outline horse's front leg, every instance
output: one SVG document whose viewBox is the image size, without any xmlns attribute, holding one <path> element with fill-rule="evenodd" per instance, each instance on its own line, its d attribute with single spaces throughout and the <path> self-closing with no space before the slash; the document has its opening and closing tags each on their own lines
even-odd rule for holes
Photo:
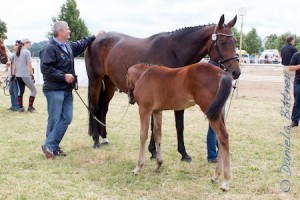
<svg viewBox="0 0 300 200">
<path fill-rule="evenodd" d="M 184 143 L 184 137 L 183 133 L 184 129 L 184 110 L 179 110 L 181 111 L 174 111 L 176 125 L 177 135 L 178 147 L 178 151 L 182 156 L 181 161 L 190 162 L 192 161 L 192 158 L 187 154 Z"/>
<path fill-rule="evenodd" d="M 224 179 L 221 188 L 224 191 L 228 191 L 229 187 L 229 181 L 231 177 L 231 169 L 229 147 L 229 136 L 224 123 L 221 118 L 217 119 L 219 120 L 213 121 L 210 120 L 210 123 L 213 129 L 217 135 L 219 146 L 219 156 L 216 168 L 215 174 L 212 178 L 212 182 L 217 182 L 222 172 L 222 168 L 223 166 L 224 174 Z"/>
<path fill-rule="evenodd" d="M 154 137 L 157 154 L 157 158 L 156 159 L 157 165 L 156 172 L 159 172 L 161 166 L 163 162 L 163 159 L 161 147 L 161 139 L 162 135 L 161 131 L 162 121 L 162 111 L 158 112 L 153 113 L 154 125 Z"/>
<path fill-rule="evenodd" d="M 148 112 L 141 106 L 139 106 L 140 122 L 140 146 L 139 157 L 138 162 L 133 172 L 134 172 L 134 174 L 138 175 L 145 163 L 145 151 L 146 141 L 148 136 L 148 132 L 150 116 L 150 112 Z"/>
<path fill-rule="evenodd" d="M 150 160 L 151 159 L 156 159 L 157 155 L 155 143 L 154 136 L 154 126 L 153 117 L 153 113 L 151 116 L 151 133 L 150 142 L 148 148 L 148 149 L 151 154 Z"/>
</svg>

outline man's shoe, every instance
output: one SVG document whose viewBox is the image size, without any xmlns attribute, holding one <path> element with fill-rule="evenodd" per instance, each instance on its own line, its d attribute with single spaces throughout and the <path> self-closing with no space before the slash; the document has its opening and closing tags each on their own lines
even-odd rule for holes
<svg viewBox="0 0 300 200">
<path fill-rule="evenodd" d="M 42 145 L 41 147 L 43 152 L 45 155 L 47 159 L 54 159 L 55 157 L 55 156 L 54 152 L 47 147 L 48 146 Z"/>
<path fill-rule="evenodd" d="M 208 159 L 208 163 L 217 163 L 218 159 L 219 158 L 214 158 L 216 159 Z"/>
<path fill-rule="evenodd" d="M 20 107 L 18 111 L 20 112 L 24 112 L 25 110 L 23 106 L 21 109 Z"/>
<path fill-rule="evenodd" d="M 68 154 L 64 153 L 61 149 L 57 149 L 59 150 L 54 151 L 54 155 L 56 156 L 63 157 L 64 157 Z"/>
<path fill-rule="evenodd" d="M 291 126 L 292 127 L 294 127 L 298 126 L 298 122 L 294 121 L 292 121 Z"/>
<path fill-rule="evenodd" d="M 33 106 L 29 106 L 27 111 L 32 113 L 36 112 L 36 110 Z"/>
</svg>

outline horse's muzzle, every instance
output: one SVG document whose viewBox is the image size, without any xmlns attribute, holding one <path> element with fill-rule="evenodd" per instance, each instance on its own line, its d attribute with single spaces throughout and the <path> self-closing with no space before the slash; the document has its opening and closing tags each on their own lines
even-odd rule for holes
<svg viewBox="0 0 300 200">
<path fill-rule="evenodd" d="M 240 71 L 233 71 L 232 74 L 232 76 L 234 80 L 238 79 L 241 73 Z"/>
</svg>

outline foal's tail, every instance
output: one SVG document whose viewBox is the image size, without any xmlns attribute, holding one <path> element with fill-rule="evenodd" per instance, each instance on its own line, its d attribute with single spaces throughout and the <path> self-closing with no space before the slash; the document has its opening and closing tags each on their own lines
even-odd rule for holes
<svg viewBox="0 0 300 200">
<path fill-rule="evenodd" d="M 222 73 L 221 76 L 219 84 L 219 88 L 217 92 L 215 97 L 212 102 L 209 106 L 206 112 L 207 118 L 212 120 L 216 120 L 220 115 L 222 111 L 222 109 L 226 102 L 230 94 L 232 86 L 232 79 L 231 74 L 224 72 L 226 73 Z"/>
</svg>

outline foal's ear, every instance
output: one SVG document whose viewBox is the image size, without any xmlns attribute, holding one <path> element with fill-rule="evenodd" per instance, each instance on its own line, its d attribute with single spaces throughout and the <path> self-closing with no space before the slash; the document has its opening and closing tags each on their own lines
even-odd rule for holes
<svg viewBox="0 0 300 200">
<path fill-rule="evenodd" d="M 218 28 L 221 29 L 224 23 L 225 19 L 224 14 L 220 17 L 220 19 L 218 23 Z"/>
<path fill-rule="evenodd" d="M 236 23 L 237 19 L 237 15 L 235 15 L 234 19 L 233 19 L 227 24 L 229 28 L 232 28 Z"/>
</svg>

